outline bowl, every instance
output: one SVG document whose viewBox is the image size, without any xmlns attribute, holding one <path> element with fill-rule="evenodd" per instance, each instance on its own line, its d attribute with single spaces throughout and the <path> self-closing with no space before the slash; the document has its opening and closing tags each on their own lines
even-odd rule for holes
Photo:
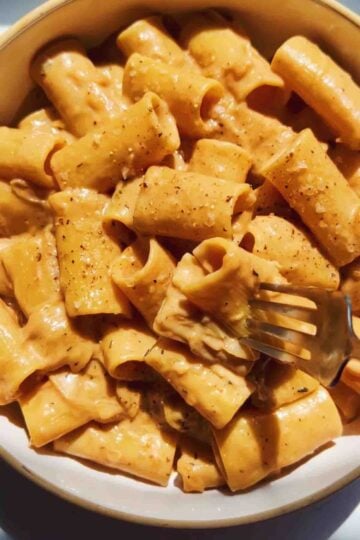
<svg viewBox="0 0 360 540">
<path fill-rule="evenodd" d="M 13 415 L 12 407 L 0 408 L 0 455 L 20 472 L 46 489 L 76 504 L 115 517 L 135 522 L 160 526 L 192 528 L 223 527 L 259 521 L 306 506 L 329 495 L 360 476 L 360 426 L 355 434 L 348 434 L 285 474 L 260 484 L 250 490 L 232 495 L 225 491 L 215 490 L 200 494 L 183 494 L 172 479 L 168 488 L 157 487 L 120 474 L 89 466 L 80 461 L 43 450 L 37 451 L 29 447 L 26 432 Z M 285 3 L 280 0 L 174 0 L 170 3 L 163 0 L 109 0 L 102 2 L 95 0 L 51 0 L 24 17 L 2 36 L 0 42 L 0 80 L 7 82 L 0 87 L 0 123 L 10 123 L 25 106 L 32 85 L 29 75 L 29 62 L 36 51 L 47 42 L 63 35 L 77 35 L 88 47 L 100 42 L 110 33 L 139 17 L 155 12 L 188 11 L 204 8 L 217 7 L 238 12 L 258 48 L 268 57 L 289 36 L 301 33 L 318 43 L 359 80 L 360 76 L 360 18 L 337 3 L 329 0 L 289 0 Z"/>
</svg>

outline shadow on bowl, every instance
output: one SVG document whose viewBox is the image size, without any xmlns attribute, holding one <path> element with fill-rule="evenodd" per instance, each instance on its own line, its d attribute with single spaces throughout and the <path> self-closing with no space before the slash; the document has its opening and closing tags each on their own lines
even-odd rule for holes
<svg viewBox="0 0 360 540">
<path fill-rule="evenodd" d="M 355 481 L 335 494 L 312 506 L 271 520 L 232 528 L 211 530 L 171 530 L 154 527 L 146 527 L 119 521 L 98 515 L 76 507 L 39 488 L 13 470 L 0 460 L 1 489 L 0 494 L 0 527 L 11 536 L 11 540 L 74 540 L 83 537 L 92 540 L 101 537 L 111 540 L 127 536 L 152 540 L 168 540 L 169 536 L 174 540 L 230 540 L 241 537 L 250 540 L 265 540 L 272 538 L 288 540 L 290 531 L 292 540 L 327 540 L 341 525 L 356 507 L 360 499 L 360 480 Z"/>
</svg>

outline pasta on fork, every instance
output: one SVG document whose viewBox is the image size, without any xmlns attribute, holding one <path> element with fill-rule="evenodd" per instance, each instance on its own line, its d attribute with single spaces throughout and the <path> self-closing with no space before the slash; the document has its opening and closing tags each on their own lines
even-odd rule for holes
<svg viewBox="0 0 360 540">
<path fill-rule="evenodd" d="M 15 403 L 20 407 L 31 446 L 77 457 L 164 487 L 175 473 L 185 493 L 228 487 L 231 492 L 244 490 L 319 451 L 342 434 L 343 425 L 360 415 L 360 359 L 351 358 L 335 388 L 325 389 L 318 380 L 292 365 L 281 364 L 246 345 L 256 298 L 258 319 L 271 317 L 259 307 L 265 294 L 260 283 L 305 285 L 348 292 L 354 299 L 354 314 L 360 311 L 360 88 L 337 63 L 304 36 L 293 36 L 279 47 L 271 61 L 260 54 L 239 22 L 214 11 L 172 16 L 172 24 L 160 15 L 139 19 L 112 36 L 112 55 L 108 43 L 89 53 L 78 39 L 64 38 L 42 48 L 32 61 L 31 76 L 48 99 L 41 109 L 28 112 L 16 125 L 0 127 L 0 407 Z M 288 318 L 288 328 L 303 331 L 307 323 Z M 272 293 L 272 299 L 285 302 L 283 294 Z M 300 306 L 298 298 L 286 302 Z"/>
</svg>

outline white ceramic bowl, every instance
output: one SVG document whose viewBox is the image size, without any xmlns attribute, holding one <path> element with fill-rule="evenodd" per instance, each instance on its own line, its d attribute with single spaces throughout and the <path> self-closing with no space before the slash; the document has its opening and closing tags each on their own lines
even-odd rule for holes
<svg viewBox="0 0 360 540">
<path fill-rule="evenodd" d="M 11 416 L 8 409 L 0 409 L 0 455 L 22 473 L 40 485 L 66 499 L 83 506 L 115 517 L 147 524 L 182 527 L 220 527 L 263 520 L 305 506 L 330 494 L 360 476 L 360 425 L 357 430 L 358 435 L 344 436 L 329 447 L 286 474 L 276 479 L 262 483 L 247 492 L 230 495 L 226 492 L 214 490 L 201 494 L 184 494 L 171 481 L 168 488 L 157 487 L 122 475 L 86 465 L 81 461 L 43 451 L 30 450 L 25 430 Z M 52 0 L 35 10 L 12 27 L 0 41 L 0 123 L 10 122 L 20 108 L 31 86 L 28 71 L 29 62 L 36 50 L 50 40 L 62 35 L 77 35 L 87 44 L 92 45 L 125 24 L 149 12 L 185 11 L 211 7 L 220 7 L 234 10 L 240 13 L 258 47 L 268 56 L 286 38 L 296 33 L 305 34 L 323 46 L 359 80 L 360 76 L 360 18 L 333 1 L 309 0 L 209 0 L 144 0 L 140 3 L 134 0 Z"/>
</svg>

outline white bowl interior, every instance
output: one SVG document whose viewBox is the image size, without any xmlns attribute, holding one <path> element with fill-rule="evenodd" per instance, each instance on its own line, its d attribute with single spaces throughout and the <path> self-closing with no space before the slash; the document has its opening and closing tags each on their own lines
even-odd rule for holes
<svg viewBox="0 0 360 540">
<path fill-rule="evenodd" d="M 215 490 L 199 495 L 182 493 L 172 480 L 168 488 L 159 488 L 116 473 L 106 472 L 98 468 L 86 466 L 83 462 L 45 452 L 37 452 L 29 448 L 25 430 L 17 426 L 0 408 L 0 452 L 26 474 L 47 487 L 76 502 L 112 515 L 139 522 L 178 526 L 221 526 L 254 521 L 279 514 L 291 509 L 303 506 L 334 491 L 360 474 L 360 435 L 344 436 L 334 444 L 282 477 L 261 484 L 245 493 L 233 495 Z M 31 87 L 28 71 L 29 62 L 36 50 L 50 40 L 63 35 L 77 35 L 88 44 L 99 42 L 107 35 L 145 13 L 192 10 L 211 6 L 232 9 L 240 13 L 257 46 L 268 56 L 288 36 L 299 33 L 309 36 L 333 54 L 358 79 L 360 75 L 360 29 L 355 23 L 322 2 L 311 0 L 266 0 L 172 0 L 171 4 L 162 0 L 137 1 L 131 0 L 109 0 L 102 2 L 95 0 L 66 0 L 62 2 L 52 1 L 36 10 L 37 17 L 30 16 L 16 26 L 17 33 L 10 31 L 0 43 L 0 80 L 4 82 L 0 87 L 0 122 L 11 122 Z"/>
</svg>

